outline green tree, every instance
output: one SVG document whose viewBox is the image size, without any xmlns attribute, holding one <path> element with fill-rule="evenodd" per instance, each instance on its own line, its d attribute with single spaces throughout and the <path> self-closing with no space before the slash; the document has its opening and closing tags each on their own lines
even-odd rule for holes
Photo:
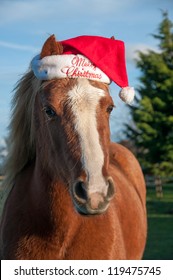
<svg viewBox="0 0 173 280">
<path fill-rule="evenodd" d="M 136 62 L 137 66 L 140 70 L 140 84 L 137 90 L 139 94 L 139 98 L 136 98 L 135 106 L 130 108 L 134 125 L 127 125 L 127 135 L 134 144 L 136 148 L 136 152 L 139 160 L 145 173 L 149 173 L 154 175 L 169 176 L 173 176 L 173 29 L 173 23 L 169 18 L 167 12 L 163 12 L 163 19 L 158 28 L 158 34 L 151 35 L 159 41 L 159 51 L 157 52 L 150 50 L 146 53 L 139 51 L 139 55 Z"/>
</svg>

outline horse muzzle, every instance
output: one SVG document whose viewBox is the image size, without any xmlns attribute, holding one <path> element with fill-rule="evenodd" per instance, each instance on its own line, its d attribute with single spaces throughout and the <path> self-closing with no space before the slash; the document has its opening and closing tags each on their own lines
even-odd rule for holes
<svg viewBox="0 0 173 280">
<path fill-rule="evenodd" d="M 79 180 L 73 185 L 72 192 L 72 196 L 75 207 L 77 211 L 81 214 L 89 215 L 96 214 L 101 214 L 105 212 L 109 206 L 110 202 L 114 196 L 115 190 L 114 182 L 113 181 L 112 177 L 108 177 L 105 181 L 105 187 L 106 193 L 102 191 L 102 192 L 97 191 L 93 192 L 89 192 L 88 183 L 81 180 Z"/>
</svg>

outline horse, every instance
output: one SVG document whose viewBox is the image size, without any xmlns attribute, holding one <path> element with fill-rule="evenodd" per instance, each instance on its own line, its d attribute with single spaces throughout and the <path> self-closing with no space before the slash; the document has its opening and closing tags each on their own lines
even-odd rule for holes
<svg viewBox="0 0 173 280">
<path fill-rule="evenodd" d="M 141 259 L 144 251 L 147 233 L 146 210 L 146 190 L 145 183 L 141 168 L 135 156 L 126 148 L 117 143 L 111 142 L 109 122 L 110 116 L 114 103 L 109 91 L 109 85 L 81 77 L 72 79 L 68 77 L 64 78 L 41 81 L 36 78 L 30 68 L 17 84 L 12 102 L 12 116 L 10 125 L 9 146 L 9 152 L 5 167 L 6 173 L 3 187 L 9 189 L 1 220 L 0 233 L 0 251 L 1 259 L 15 260 L 120 260 Z M 56 42 L 56 48 L 48 40 L 42 48 L 41 57 L 60 54 L 62 47 L 60 42 Z"/>
</svg>

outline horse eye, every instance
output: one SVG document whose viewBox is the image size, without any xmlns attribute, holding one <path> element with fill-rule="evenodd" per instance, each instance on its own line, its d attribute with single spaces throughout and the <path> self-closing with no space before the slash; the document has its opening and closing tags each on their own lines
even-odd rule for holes
<svg viewBox="0 0 173 280">
<path fill-rule="evenodd" d="M 48 107 L 46 108 L 45 109 L 46 114 L 50 117 L 52 117 L 56 116 L 56 112 L 51 108 Z"/>
<path fill-rule="evenodd" d="M 110 114 L 115 106 L 113 105 L 109 105 L 107 108 L 107 112 Z"/>
</svg>

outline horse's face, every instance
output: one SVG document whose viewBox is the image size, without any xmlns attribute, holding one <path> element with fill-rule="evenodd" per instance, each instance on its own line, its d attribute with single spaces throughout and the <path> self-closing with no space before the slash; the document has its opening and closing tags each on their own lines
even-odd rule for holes
<svg viewBox="0 0 173 280">
<path fill-rule="evenodd" d="M 108 86 L 102 83 L 91 81 L 84 79 L 63 79 L 59 80 L 54 80 L 50 82 L 43 82 L 43 88 L 37 96 L 35 109 L 36 125 L 37 151 L 44 169 L 56 179 L 61 177 L 68 184 L 71 196 L 76 209 L 81 213 L 86 214 L 96 214 L 104 212 L 108 207 L 110 201 L 114 193 L 114 183 L 108 172 L 109 160 L 109 145 L 110 141 L 109 118 L 110 113 L 114 105 L 112 99 L 109 94 Z"/>
</svg>

